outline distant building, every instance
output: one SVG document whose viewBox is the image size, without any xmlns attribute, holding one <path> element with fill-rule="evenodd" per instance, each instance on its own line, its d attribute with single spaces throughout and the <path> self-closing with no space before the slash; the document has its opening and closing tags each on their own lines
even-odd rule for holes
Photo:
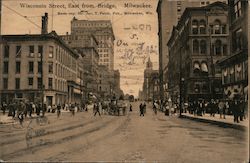
<svg viewBox="0 0 250 163">
<path fill-rule="evenodd" d="M 158 99 L 159 101 L 160 97 L 160 93 L 159 95 L 160 90 L 159 85 L 159 74 L 158 70 L 153 70 L 153 64 L 149 58 L 146 64 L 146 69 L 144 71 L 144 77 L 143 88 L 142 92 L 143 92 L 141 96 L 143 97 L 143 100 L 149 101 Z"/>
<path fill-rule="evenodd" d="M 110 20 L 79 20 L 74 17 L 71 22 L 71 35 L 74 35 L 76 40 L 78 40 L 79 44 L 81 43 L 79 42 L 86 33 L 90 33 L 94 35 L 97 40 L 98 44 L 99 63 L 99 65 L 103 65 L 108 67 L 109 71 L 114 69 L 114 44 L 115 36 L 114 36 L 112 24 Z M 84 45 L 84 40 L 83 43 Z"/>
<path fill-rule="evenodd" d="M 221 79 L 221 73 L 220 68 L 216 66 L 216 62 L 221 59 L 229 56 L 229 41 L 228 43 L 229 30 L 227 16 L 228 18 L 228 8 L 226 4 L 221 2 L 216 2 L 204 7 L 194 7 L 186 8 L 179 21 L 177 26 L 173 28 L 171 36 L 168 42 L 169 53 L 168 76 L 169 80 L 168 85 L 169 92 L 172 99 L 177 102 L 179 94 L 179 87 L 181 78 L 184 78 L 185 100 L 191 100 L 201 98 L 205 99 L 216 98 L 222 98 Z"/>
<path fill-rule="evenodd" d="M 230 41 L 230 56 L 220 61 L 219 65 L 221 66 L 222 70 L 222 83 L 223 87 L 224 97 L 232 99 L 235 98 L 239 98 L 247 100 L 248 88 L 248 32 L 249 28 L 248 21 L 249 17 L 248 16 L 248 12 L 249 2 L 242 0 L 234 1 L 230 0 L 228 1 L 229 7 L 229 17 Z"/>
<path fill-rule="evenodd" d="M 0 71 L 0 92 L 2 101 L 10 102 L 15 98 L 23 98 L 32 101 L 42 101 L 42 87 L 44 91 L 44 100 L 48 105 L 78 102 L 80 101 L 81 87 L 76 83 L 77 77 L 77 61 L 80 55 L 74 51 L 65 44 L 53 30 L 52 32 L 47 34 L 27 35 L 3 35 L 1 40 Z"/>
</svg>

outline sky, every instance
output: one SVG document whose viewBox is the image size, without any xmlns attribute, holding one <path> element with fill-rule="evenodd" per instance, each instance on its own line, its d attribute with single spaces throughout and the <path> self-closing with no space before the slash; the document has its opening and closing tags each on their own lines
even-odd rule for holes
<svg viewBox="0 0 250 163">
<path fill-rule="evenodd" d="M 146 64 L 145 64 L 149 57 L 153 63 L 153 68 L 158 70 L 158 23 L 156 11 L 158 0 L 25 0 L 21 1 L 13 0 L 2 0 L 2 34 L 39 34 L 41 31 L 41 17 L 46 11 L 49 16 L 49 31 L 55 30 L 60 35 L 70 31 L 70 22 L 74 15 L 77 19 L 84 20 L 111 20 L 115 37 L 114 48 L 114 67 L 120 71 L 121 77 L 121 88 L 125 94 L 128 93 L 137 96 L 139 90 L 142 90 L 143 78 L 143 74 Z M 144 8 L 126 7 L 125 3 L 136 5 L 144 5 Z M 54 8 L 50 7 L 54 4 Z M 30 6 L 23 7 L 28 4 Z"/>
</svg>

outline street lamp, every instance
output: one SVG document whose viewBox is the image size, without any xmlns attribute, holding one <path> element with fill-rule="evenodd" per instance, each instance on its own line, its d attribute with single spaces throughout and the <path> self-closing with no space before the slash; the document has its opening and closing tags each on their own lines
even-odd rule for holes
<svg viewBox="0 0 250 163">
<path fill-rule="evenodd" d="M 183 107 L 182 109 L 183 104 L 182 106 L 183 101 L 184 87 L 184 82 L 185 80 L 182 76 L 180 79 L 180 91 L 179 89 L 180 93 L 180 97 L 179 102 L 180 113 L 179 117 L 183 116 L 182 115 L 182 113 Z"/>
</svg>

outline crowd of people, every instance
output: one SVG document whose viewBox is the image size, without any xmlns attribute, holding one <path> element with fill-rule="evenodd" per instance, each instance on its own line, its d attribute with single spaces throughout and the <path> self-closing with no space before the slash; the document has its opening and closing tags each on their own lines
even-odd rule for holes
<svg viewBox="0 0 250 163">
<path fill-rule="evenodd" d="M 238 122 L 243 120 L 246 119 L 248 110 L 247 102 L 243 100 L 226 100 L 222 99 L 218 100 L 211 99 L 210 101 L 200 100 L 194 100 L 193 102 L 189 102 L 188 105 L 188 107 L 183 111 L 187 111 L 186 110 L 191 114 L 193 114 L 198 116 L 202 116 L 206 114 L 206 113 L 210 114 L 210 116 L 214 117 L 216 113 L 220 115 L 220 118 L 222 118 L 226 119 L 226 115 L 233 115 L 234 117 L 234 122 L 240 123 Z"/>
</svg>

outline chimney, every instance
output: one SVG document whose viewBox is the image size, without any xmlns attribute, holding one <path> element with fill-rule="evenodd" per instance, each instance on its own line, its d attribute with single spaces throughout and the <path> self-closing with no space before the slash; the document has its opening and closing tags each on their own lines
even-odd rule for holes
<svg viewBox="0 0 250 163">
<path fill-rule="evenodd" d="M 44 17 L 43 15 L 42 18 L 42 25 L 41 34 L 47 34 L 48 32 L 48 13 L 45 13 Z"/>
</svg>

